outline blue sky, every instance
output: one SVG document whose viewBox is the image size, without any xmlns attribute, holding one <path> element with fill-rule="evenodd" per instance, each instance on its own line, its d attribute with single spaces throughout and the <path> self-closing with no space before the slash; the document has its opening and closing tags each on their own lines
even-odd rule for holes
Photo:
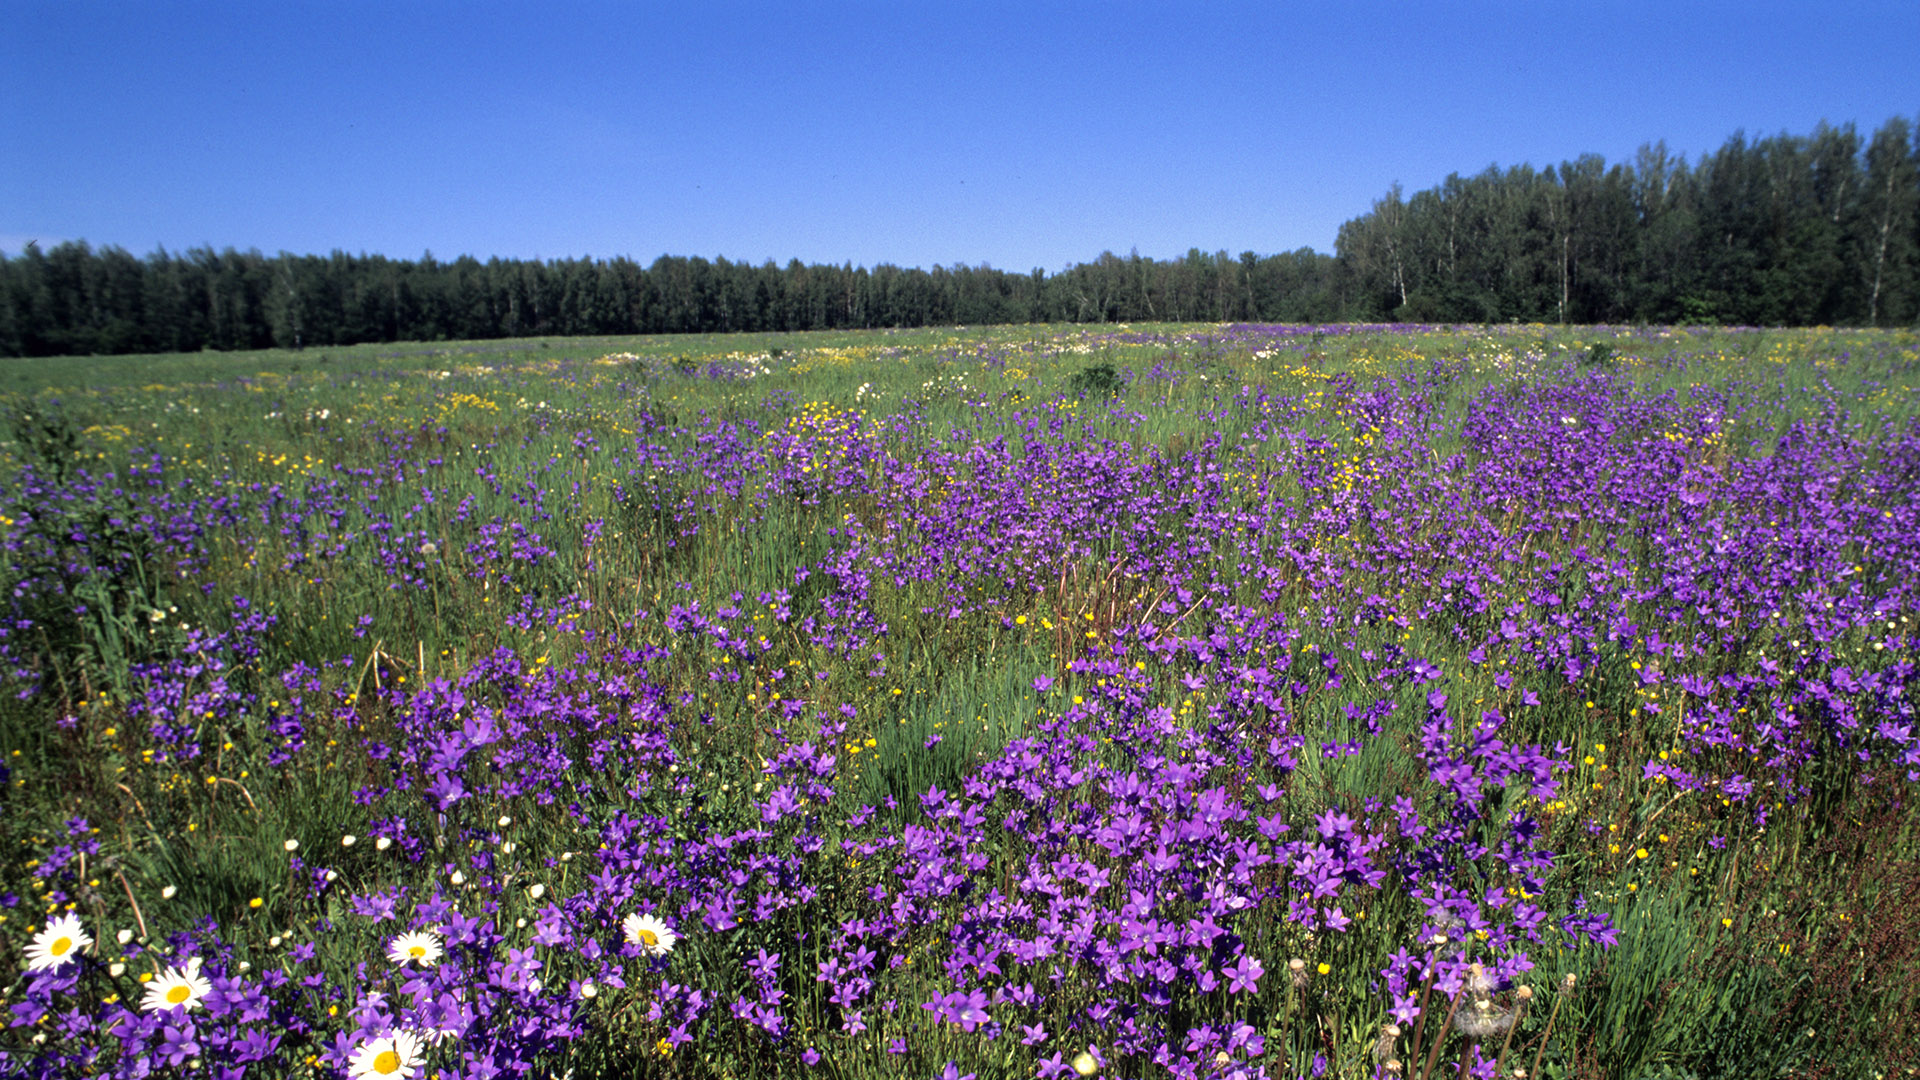
<svg viewBox="0 0 1920 1080">
<path fill-rule="evenodd" d="M 568 3 L 0 2 L 0 252 L 76 238 L 146 254 L 158 246 L 521 257 L 704 255 L 729 259 L 1057 270 L 1109 250 L 1169 258 L 1189 250 L 1332 251 L 1339 223 L 1364 212 L 1397 179 L 1410 192 L 1496 163 L 1548 165 L 1591 151 L 1617 162 L 1654 139 L 1694 159 L 1734 134 L 1809 133 L 1822 119 L 1869 133 L 1893 115 L 1920 116 L 1920 3 L 1554 3 L 1046 3 Z"/>
</svg>

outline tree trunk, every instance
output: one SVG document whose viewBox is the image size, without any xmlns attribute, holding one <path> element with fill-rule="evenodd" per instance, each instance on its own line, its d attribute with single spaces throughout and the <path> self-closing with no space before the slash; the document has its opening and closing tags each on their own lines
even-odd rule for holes
<svg viewBox="0 0 1920 1080">
<path fill-rule="evenodd" d="M 1895 175 L 1889 170 L 1887 185 L 1887 200 L 1882 214 L 1869 301 L 1869 325 L 1878 326 L 1877 308 L 1879 296 L 1882 288 L 1886 255 L 1892 221 L 1895 192 Z"/>
</svg>

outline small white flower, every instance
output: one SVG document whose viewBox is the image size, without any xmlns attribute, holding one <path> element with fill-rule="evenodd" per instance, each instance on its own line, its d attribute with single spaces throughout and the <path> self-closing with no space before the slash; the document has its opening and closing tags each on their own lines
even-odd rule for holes
<svg viewBox="0 0 1920 1080">
<path fill-rule="evenodd" d="M 623 921 L 623 931 L 627 943 L 639 946 L 650 955 L 663 955 L 670 952 L 678 937 L 665 923 L 651 915 L 635 913 L 627 916 Z"/>
<path fill-rule="evenodd" d="M 296 839 L 289 839 L 284 842 L 284 849 L 288 852 L 293 852 L 297 850 L 300 842 Z"/>
<path fill-rule="evenodd" d="M 117 932 L 116 937 L 118 943 L 123 946 L 129 943 L 132 939 L 133 935 L 133 930 L 124 928 Z"/>
<path fill-rule="evenodd" d="M 424 1067 L 424 1040 L 412 1031 L 400 1030 L 385 1038 L 372 1040 L 362 1044 L 353 1051 L 349 1066 L 349 1075 L 356 1080 L 364 1078 L 393 1078 L 408 1080 Z"/>
<path fill-rule="evenodd" d="M 379 837 L 375 843 L 376 849 L 380 851 L 388 850 L 392 843 L 391 839 L 387 837 Z"/>
<path fill-rule="evenodd" d="M 597 996 L 598 990 L 597 986 L 591 981 L 585 981 L 580 984 L 578 994 L 583 999 L 591 999 Z"/>
<path fill-rule="evenodd" d="M 459 870 L 455 870 L 450 877 L 451 883 L 457 886 L 465 884 L 466 879 L 464 873 Z"/>
<path fill-rule="evenodd" d="M 211 983 L 199 974 L 200 962 L 196 956 L 185 968 L 171 967 L 147 984 L 141 1007 L 145 1012 L 178 1009 L 190 1010 L 196 1007 L 201 999 L 211 992 Z"/>
<path fill-rule="evenodd" d="M 543 883 L 536 883 L 529 888 L 529 897 L 538 901 L 544 894 L 547 889 Z"/>
<path fill-rule="evenodd" d="M 402 965 L 413 962 L 424 968 L 434 966 L 445 952 L 440 941 L 433 933 L 423 931 L 409 931 L 398 936 L 389 944 L 388 957 L 392 962 Z"/>
<path fill-rule="evenodd" d="M 356 843 L 358 839 L 355 835 L 347 834 L 342 837 L 341 844 L 342 848 L 350 848 Z"/>
<path fill-rule="evenodd" d="M 166 885 L 161 891 L 161 895 L 163 899 L 172 899 L 176 894 L 177 890 L 175 886 L 171 885 Z"/>
<path fill-rule="evenodd" d="M 45 928 L 34 936 L 33 943 L 26 949 L 27 971 L 50 970 L 63 966 L 73 959 L 77 951 L 93 944 L 93 939 L 85 931 L 78 917 L 70 912 L 48 922 Z"/>
</svg>

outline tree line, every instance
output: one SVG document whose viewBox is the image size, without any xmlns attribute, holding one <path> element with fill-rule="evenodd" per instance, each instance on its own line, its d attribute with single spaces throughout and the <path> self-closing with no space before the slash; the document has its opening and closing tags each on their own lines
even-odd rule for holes
<svg viewBox="0 0 1920 1080">
<path fill-rule="evenodd" d="M 983 266 L 916 268 L 734 262 L 664 255 L 645 267 L 629 259 L 491 260 L 396 260 L 377 255 L 275 255 L 203 248 L 137 258 L 120 248 L 68 242 L 0 260 L 0 355 L 48 355 L 323 346 L 399 340 L 484 339 L 506 337 L 802 330 L 1028 322 L 1326 320 L 1339 313 L 1333 258 L 1307 250 L 1272 256 L 1190 253 L 1172 261 L 1105 254 L 1057 274 L 1004 272 Z"/>
<path fill-rule="evenodd" d="M 1609 165 L 1596 154 L 1544 169 L 1492 167 L 1473 177 L 1450 176 L 1438 186 L 1406 197 L 1397 185 L 1339 232 L 1337 248 L 1342 281 L 1359 310 L 1387 319 L 1426 322 L 1716 323 L 1747 325 L 1909 325 L 1920 319 L 1920 145 L 1908 120 L 1896 117 L 1864 141 L 1853 126 L 1820 126 L 1810 137 L 1784 134 L 1752 141 L 1739 134 L 1691 165 L 1660 142 L 1642 147 L 1632 162 Z"/>
<path fill-rule="evenodd" d="M 664 255 L 645 267 L 628 258 L 539 260 L 279 254 L 203 248 L 138 256 L 76 240 L 0 258 L 0 355 L 22 356 L 322 346 L 402 340 L 827 329 L 1036 322 L 1199 321 L 1599 322 L 1902 325 L 1920 320 L 1920 142 L 1911 123 L 1896 117 L 1865 140 L 1849 125 L 1750 141 L 1740 134 L 1693 164 L 1656 142 L 1611 167 L 1596 154 L 1542 169 L 1497 166 L 1406 196 L 1397 184 L 1366 213 L 1340 227 L 1335 256 L 1306 249 L 1272 255 L 1190 252 L 1166 261 L 1108 252 L 1054 274 L 965 266 L 918 268 L 763 262 Z"/>
</svg>

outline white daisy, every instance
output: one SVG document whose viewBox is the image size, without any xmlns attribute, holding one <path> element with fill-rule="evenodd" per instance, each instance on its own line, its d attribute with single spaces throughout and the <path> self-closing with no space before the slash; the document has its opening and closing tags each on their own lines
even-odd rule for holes
<svg viewBox="0 0 1920 1080">
<path fill-rule="evenodd" d="M 93 944 L 93 940 L 86 932 L 76 914 L 68 913 L 50 921 L 45 928 L 34 936 L 33 942 L 26 950 L 29 971 L 55 969 L 69 962 L 79 950 Z"/>
<path fill-rule="evenodd" d="M 349 1066 L 349 1075 L 354 1078 L 410 1078 L 424 1066 L 423 1040 L 413 1032 L 400 1030 L 385 1038 L 375 1039 L 360 1045 L 353 1052 Z"/>
<path fill-rule="evenodd" d="M 626 942 L 639 946 L 650 955 L 661 955 L 670 952 L 678 936 L 663 922 L 651 915 L 637 913 L 628 915 L 622 922 Z"/>
<path fill-rule="evenodd" d="M 444 952 L 441 942 L 433 933 L 424 931 L 409 931 L 398 936 L 390 943 L 388 958 L 396 964 L 404 965 L 410 962 L 416 962 L 422 967 L 431 967 L 440 959 Z"/>
<path fill-rule="evenodd" d="M 210 982 L 200 975 L 200 958 L 193 958 L 185 968 L 169 967 L 156 978 L 147 984 L 141 1006 L 144 1011 L 170 1010 L 176 1008 L 190 1010 L 212 990 Z"/>
</svg>

